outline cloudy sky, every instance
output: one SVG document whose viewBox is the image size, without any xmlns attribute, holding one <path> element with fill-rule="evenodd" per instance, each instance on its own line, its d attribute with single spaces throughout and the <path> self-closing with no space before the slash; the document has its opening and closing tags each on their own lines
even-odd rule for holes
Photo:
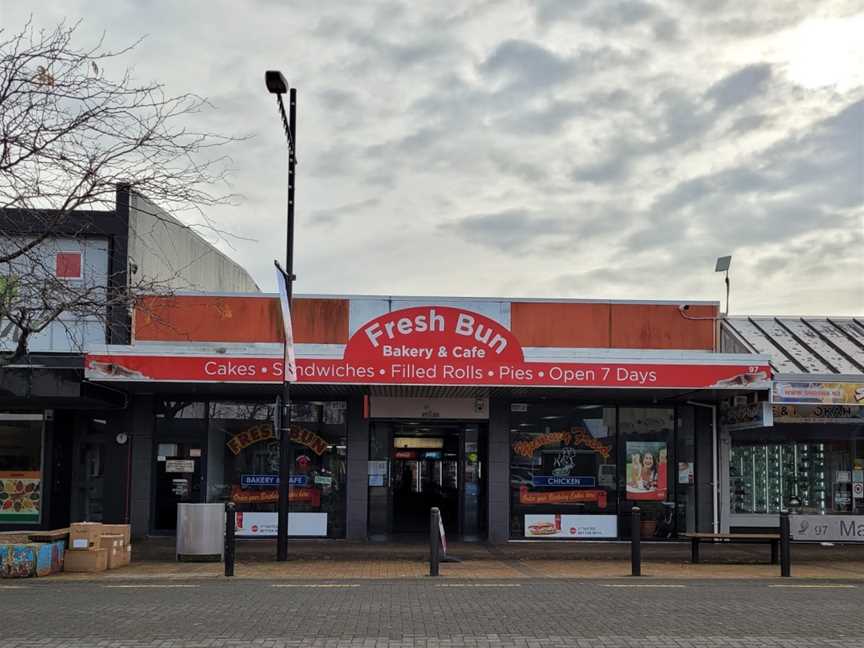
<svg viewBox="0 0 864 648">
<path fill-rule="evenodd" d="M 3 25 L 21 24 L 32 10 L 35 23 L 48 27 L 61 18 L 84 19 L 81 37 L 94 38 L 104 31 L 115 47 L 147 37 L 125 61 L 140 79 L 164 81 L 171 93 L 195 92 L 209 97 L 216 109 L 200 117 L 208 129 L 252 137 L 232 147 L 233 187 L 243 199 L 210 215 L 219 227 L 235 234 L 217 243 L 250 271 L 265 291 L 274 289 L 272 258 L 283 256 L 286 163 L 283 137 L 272 97 L 264 90 L 263 70 L 279 67 L 299 92 L 296 287 L 298 292 L 648 299 L 722 299 L 722 276 L 713 273 L 715 257 L 732 253 L 732 313 L 864 314 L 864 0 L 638 0 L 284 1 L 42 0 L 37 4 L 0 0 Z"/>
</svg>

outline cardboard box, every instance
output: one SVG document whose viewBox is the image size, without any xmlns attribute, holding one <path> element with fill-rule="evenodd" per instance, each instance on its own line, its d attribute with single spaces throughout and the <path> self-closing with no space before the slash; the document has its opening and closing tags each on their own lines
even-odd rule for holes
<svg viewBox="0 0 864 648">
<path fill-rule="evenodd" d="M 100 535 L 99 543 L 97 548 L 101 548 L 109 550 L 117 548 L 121 548 L 125 546 L 123 535 L 108 533 L 104 533 Z"/>
<path fill-rule="evenodd" d="M 89 549 L 87 550 L 70 550 L 65 552 L 64 559 L 64 571 L 71 572 L 100 572 L 107 569 L 108 561 L 108 551 L 105 549 Z"/>
<path fill-rule="evenodd" d="M 131 526 L 128 524 L 103 524 L 103 534 L 118 534 L 123 536 L 123 541 L 124 545 L 131 545 Z"/>
<path fill-rule="evenodd" d="M 100 536 L 106 532 L 101 523 L 82 522 L 71 524 L 69 533 L 70 537 L 70 541 L 69 548 L 73 550 L 83 550 L 99 548 L 99 544 Z"/>
<path fill-rule="evenodd" d="M 104 549 L 108 552 L 107 567 L 110 570 L 128 564 L 127 557 L 128 553 L 127 548 L 122 535 L 103 534 L 100 539 L 100 548 Z"/>
<path fill-rule="evenodd" d="M 118 561 L 116 565 L 117 567 L 128 566 L 131 562 L 131 552 L 132 548 L 131 545 L 127 545 L 120 549 L 118 553 Z"/>
</svg>

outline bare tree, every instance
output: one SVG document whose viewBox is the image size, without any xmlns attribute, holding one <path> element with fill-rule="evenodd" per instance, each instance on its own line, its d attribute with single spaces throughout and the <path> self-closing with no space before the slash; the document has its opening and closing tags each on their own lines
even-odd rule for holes
<svg viewBox="0 0 864 648">
<path fill-rule="evenodd" d="M 227 159 L 219 148 L 234 139 L 192 130 L 189 126 L 207 102 L 194 94 L 167 96 L 161 83 L 137 83 L 128 68 L 112 79 L 103 68 L 130 53 L 139 43 L 120 50 L 107 50 L 101 40 L 89 48 L 76 45 L 79 24 L 62 24 L 51 30 L 38 32 L 30 23 L 14 35 L 0 28 L 0 264 L 0 327 L 15 327 L 18 342 L 13 360 L 26 353 L 28 339 L 65 314 L 104 319 L 110 307 L 131 301 L 140 290 L 152 292 L 158 288 L 143 277 L 112 292 L 106 286 L 57 279 L 46 262 L 45 249 L 62 231 L 64 236 L 85 235 L 74 226 L 77 210 L 113 210 L 117 187 L 121 184 L 170 210 L 196 209 L 230 200 L 231 196 L 216 195 L 212 188 L 226 177 Z M 27 236 L 21 236 L 21 222 L 26 223 Z"/>
</svg>

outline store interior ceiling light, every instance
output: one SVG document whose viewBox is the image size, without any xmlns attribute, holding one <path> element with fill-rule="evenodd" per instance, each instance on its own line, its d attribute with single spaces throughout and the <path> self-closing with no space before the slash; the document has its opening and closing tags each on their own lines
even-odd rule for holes
<svg viewBox="0 0 864 648">
<path fill-rule="evenodd" d="M 440 437 L 394 437 L 393 446 L 398 449 L 442 449 L 444 444 L 444 439 Z"/>
</svg>

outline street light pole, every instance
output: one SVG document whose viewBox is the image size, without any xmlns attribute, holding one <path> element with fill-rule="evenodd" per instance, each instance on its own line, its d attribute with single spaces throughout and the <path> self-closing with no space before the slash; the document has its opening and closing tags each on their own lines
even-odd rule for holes
<svg viewBox="0 0 864 648">
<path fill-rule="evenodd" d="M 295 181 L 296 149 L 296 115 L 297 93 L 295 88 L 289 89 L 284 77 L 279 71 L 267 71 L 264 77 L 269 91 L 276 95 L 278 108 L 285 133 L 289 150 L 288 169 L 288 193 L 285 268 L 287 300 L 290 306 L 293 293 L 293 282 L 295 278 L 293 271 Z M 277 425 L 279 429 L 279 487 L 277 537 L 277 561 L 287 561 L 288 555 L 289 478 L 293 461 L 289 438 L 290 424 L 290 384 L 287 379 L 283 379 L 281 396 L 277 405 Z M 282 96 L 287 90 L 289 97 L 289 107 L 287 119 Z M 289 342 L 286 337 L 286 348 Z"/>
</svg>

